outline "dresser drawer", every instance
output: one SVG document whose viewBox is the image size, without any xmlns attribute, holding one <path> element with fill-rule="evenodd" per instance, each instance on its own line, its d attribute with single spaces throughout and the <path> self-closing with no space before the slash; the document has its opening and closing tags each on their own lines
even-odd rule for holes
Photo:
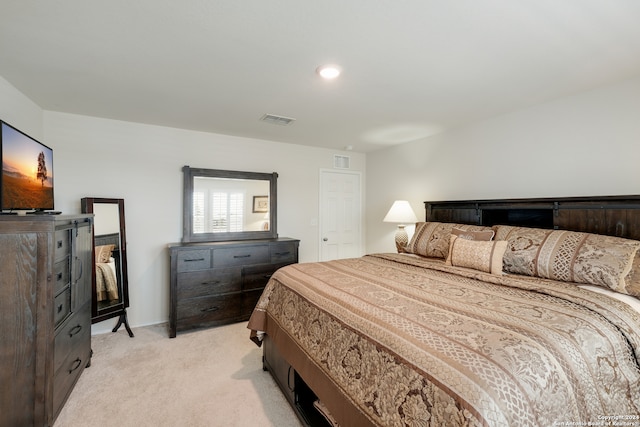
<svg viewBox="0 0 640 427">
<path fill-rule="evenodd" d="M 249 290 L 260 289 L 264 288 L 274 272 L 276 271 L 278 267 L 271 264 L 263 264 L 261 265 L 243 267 L 243 274 L 242 287 L 243 291 Z"/>
<path fill-rule="evenodd" d="M 70 313 L 71 292 L 68 286 L 65 290 L 55 297 L 54 312 L 54 323 L 56 328 Z"/>
<path fill-rule="evenodd" d="M 206 297 L 188 299 L 180 301 L 177 306 L 177 319 L 184 321 L 185 326 L 194 327 L 217 321 L 227 320 L 239 317 L 242 309 L 242 294 L 230 294 Z"/>
<path fill-rule="evenodd" d="M 57 414 L 68 397 L 72 390 L 74 385 L 86 366 L 90 363 L 91 353 L 91 344 L 90 337 L 83 339 L 78 339 L 65 358 L 60 363 L 58 368 L 55 372 L 53 382 L 53 412 Z M 85 329 L 90 336 L 90 334 L 90 326 Z"/>
<path fill-rule="evenodd" d="M 55 232 L 54 237 L 54 258 L 57 262 L 70 254 L 70 239 L 71 237 L 69 229 L 63 229 Z"/>
<path fill-rule="evenodd" d="M 242 315 L 247 319 L 250 317 L 259 299 L 262 294 L 262 290 L 254 290 L 247 292 L 243 293 Z"/>
<path fill-rule="evenodd" d="M 202 270 L 211 268 L 211 249 L 198 249 L 196 250 L 182 250 L 177 252 L 177 272 L 184 272 Z"/>
<path fill-rule="evenodd" d="M 270 262 L 275 263 L 292 263 L 296 261 L 297 255 L 297 245 L 293 243 L 285 242 L 287 243 L 278 243 L 270 245 Z"/>
<path fill-rule="evenodd" d="M 199 297 L 234 292 L 239 292 L 241 289 L 242 276 L 240 267 L 232 268 L 219 268 L 193 272 L 179 273 L 178 276 L 177 294 L 179 299 Z"/>
<path fill-rule="evenodd" d="M 169 250 L 171 267 L 170 288 L 169 336 L 173 338 L 180 331 L 209 326 L 214 326 L 247 320 L 270 278 L 277 269 L 298 262 L 298 240 L 286 238 L 277 239 L 226 241 L 203 243 L 171 244 Z"/>
<path fill-rule="evenodd" d="M 60 367 L 70 354 L 74 353 L 74 349 L 90 341 L 91 325 L 91 306 L 90 303 L 82 307 L 81 309 L 68 319 L 56 333 L 54 347 L 54 372 L 58 371 Z M 76 349 L 75 353 L 79 353 Z"/>
<path fill-rule="evenodd" d="M 69 285 L 70 281 L 69 262 L 69 258 L 65 257 L 63 260 L 59 261 L 54 264 L 54 294 L 58 294 L 65 286 Z"/>
<path fill-rule="evenodd" d="M 229 248 L 214 249 L 213 254 L 214 267 L 223 266 L 236 266 L 253 264 L 270 263 L 269 246 L 267 245 L 257 245 L 255 246 L 244 246 Z"/>
</svg>

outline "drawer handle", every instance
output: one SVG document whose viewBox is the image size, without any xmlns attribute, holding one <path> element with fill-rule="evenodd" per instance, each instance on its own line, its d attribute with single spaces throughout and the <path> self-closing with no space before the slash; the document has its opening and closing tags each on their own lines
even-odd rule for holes
<svg viewBox="0 0 640 427">
<path fill-rule="evenodd" d="M 69 374 L 70 374 L 74 371 L 78 369 L 81 365 L 82 364 L 82 360 L 80 358 L 76 358 L 76 360 L 72 363 L 74 363 L 73 367 L 69 370 Z"/>
<path fill-rule="evenodd" d="M 245 255 L 234 255 L 234 258 L 238 259 L 239 258 L 249 258 L 252 256 L 249 254 Z"/>
<path fill-rule="evenodd" d="M 63 243 L 62 240 L 58 240 L 60 241 L 57 241 L 57 247 L 58 249 L 63 247 Z"/>
<path fill-rule="evenodd" d="M 78 333 L 82 330 L 82 326 L 78 324 L 79 325 L 74 326 L 69 332 L 69 337 L 72 337 Z"/>
<path fill-rule="evenodd" d="M 200 283 L 203 285 L 215 285 L 221 283 L 219 280 L 213 280 L 211 281 L 207 281 Z"/>
<path fill-rule="evenodd" d="M 203 261 L 206 259 L 202 258 L 197 258 L 199 259 L 186 259 L 183 261 L 188 262 L 196 262 Z"/>
<path fill-rule="evenodd" d="M 291 384 L 291 380 L 293 376 L 294 379 L 296 377 L 291 375 L 292 371 L 292 367 L 293 366 L 289 365 L 287 375 L 287 387 L 288 387 L 290 392 L 293 392 L 295 387 L 295 380 L 293 384 Z"/>
<path fill-rule="evenodd" d="M 58 273 L 57 276 L 57 281 L 61 281 L 63 276 L 63 274 L 62 273 Z"/>
<path fill-rule="evenodd" d="M 201 309 L 201 312 L 214 312 L 220 309 L 218 308 L 220 307 L 214 306 L 211 307 L 203 309 Z"/>
<path fill-rule="evenodd" d="M 61 313 L 63 309 L 63 304 L 60 304 L 57 308 L 57 313 Z"/>
<path fill-rule="evenodd" d="M 289 251 L 285 251 L 287 252 L 278 252 L 274 254 L 277 256 L 285 256 L 290 254 L 291 252 Z"/>
</svg>

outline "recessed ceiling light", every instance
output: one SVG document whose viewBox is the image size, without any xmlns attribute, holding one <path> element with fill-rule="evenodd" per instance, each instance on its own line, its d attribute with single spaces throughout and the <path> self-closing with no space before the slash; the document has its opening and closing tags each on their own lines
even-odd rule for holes
<svg viewBox="0 0 640 427">
<path fill-rule="evenodd" d="M 322 78 L 330 80 L 333 79 L 337 78 L 340 74 L 341 72 L 341 68 L 336 65 L 333 64 L 329 65 L 324 65 L 317 68 L 316 71 Z"/>
</svg>

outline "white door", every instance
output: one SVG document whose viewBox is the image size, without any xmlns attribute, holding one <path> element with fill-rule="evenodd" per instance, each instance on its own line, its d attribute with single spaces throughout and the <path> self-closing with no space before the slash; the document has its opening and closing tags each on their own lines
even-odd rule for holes
<svg viewBox="0 0 640 427">
<path fill-rule="evenodd" d="M 330 170 L 320 170 L 320 176 L 320 261 L 361 256 L 361 195 L 360 180 L 361 176 L 359 172 L 346 172 Z"/>
</svg>

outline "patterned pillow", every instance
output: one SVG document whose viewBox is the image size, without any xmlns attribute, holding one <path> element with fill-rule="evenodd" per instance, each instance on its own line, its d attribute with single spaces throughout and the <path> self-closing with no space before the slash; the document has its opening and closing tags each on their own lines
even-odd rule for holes
<svg viewBox="0 0 640 427">
<path fill-rule="evenodd" d="M 479 241 L 491 241 L 495 234 L 494 230 L 492 229 L 485 231 L 472 231 L 460 229 L 453 227 L 451 233 L 451 234 L 463 239 Z"/>
<path fill-rule="evenodd" d="M 418 222 L 414 233 L 407 247 L 406 251 L 417 255 L 446 259 L 449 250 L 450 238 L 453 228 L 465 231 L 494 231 L 489 227 L 463 224 L 432 222 Z"/>
<path fill-rule="evenodd" d="M 507 241 L 486 241 L 470 240 L 453 235 L 450 237 L 450 247 L 448 256 L 446 260 L 446 264 L 456 266 L 470 268 L 497 275 L 502 274 L 503 256 L 507 247 Z"/>
<path fill-rule="evenodd" d="M 630 272 L 624 277 L 624 287 L 627 294 L 640 298 L 640 249 L 636 254 L 634 258 Z"/>
<path fill-rule="evenodd" d="M 602 286 L 621 293 L 627 293 L 625 278 L 630 274 L 633 262 L 640 245 L 640 241 L 588 233 L 507 226 L 495 226 L 497 240 L 507 240 L 509 243 L 503 259 L 503 268 L 507 272 L 570 282 L 584 283 Z"/>
<path fill-rule="evenodd" d="M 114 243 L 109 245 L 95 246 L 95 262 L 100 263 L 107 263 L 112 256 L 112 252 L 115 247 Z"/>
</svg>

